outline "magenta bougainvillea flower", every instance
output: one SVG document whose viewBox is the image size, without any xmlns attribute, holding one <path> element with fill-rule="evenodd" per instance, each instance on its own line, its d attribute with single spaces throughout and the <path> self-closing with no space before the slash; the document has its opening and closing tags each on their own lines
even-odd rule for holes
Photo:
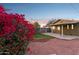
<svg viewBox="0 0 79 59">
<path fill-rule="evenodd" d="M 34 26 L 27 21 L 24 17 L 24 15 L 16 14 L 7 14 L 9 13 L 5 12 L 5 8 L 1 6 L 0 7 L 0 52 L 3 51 L 3 52 L 6 51 L 10 52 L 10 54 L 22 54 L 22 51 L 24 51 L 23 48 L 26 50 L 24 45 L 27 43 L 29 43 L 27 42 L 33 39 L 33 35 L 35 34 Z"/>
</svg>

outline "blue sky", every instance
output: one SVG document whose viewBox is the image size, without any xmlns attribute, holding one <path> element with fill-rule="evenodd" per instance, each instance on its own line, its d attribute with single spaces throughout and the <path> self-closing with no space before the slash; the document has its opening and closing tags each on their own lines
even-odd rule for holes
<svg viewBox="0 0 79 59">
<path fill-rule="evenodd" d="M 47 19 L 51 18 L 49 19 L 54 18 L 71 18 L 75 19 L 75 18 L 79 19 L 79 4 L 63 4 L 65 3 L 61 4 L 62 3 L 58 4 L 55 3 L 43 4 L 38 3 L 40 4 L 36 3 L 38 4 L 34 3 L 36 4 L 31 3 L 30 4 L 28 3 L 24 3 L 26 4 L 22 3 L 17 4 L 19 3 L 14 4 L 10 3 L 11 4 L 7 3 L 8 4 L 3 3 L 5 4 L 1 4 L 0 5 L 3 5 L 5 8 L 10 9 L 12 10 L 8 11 L 10 13 L 20 13 L 18 14 L 22 13 L 20 14 L 25 14 L 25 17 L 29 19 L 31 18 L 34 19 Z"/>
<path fill-rule="evenodd" d="M 77 4 L 73 4 L 63 3 L 64 4 L 58 3 L 48 3 L 50 4 L 45 3 L 41 4 L 42 3 L 15 3 L 17 4 L 13 3 L 3 3 L 5 4 L 0 4 L 1 5 L 2 5 L 7 9 L 12 9 L 6 12 L 11 13 L 15 13 L 24 14 L 26 19 L 30 21 L 30 22 L 37 21 L 43 26 L 44 25 L 52 18 L 57 18 L 55 19 L 60 18 L 64 18 L 69 19 L 67 18 L 72 19 L 79 19 L 79 4 L 75 3 Z"/>
</svg>

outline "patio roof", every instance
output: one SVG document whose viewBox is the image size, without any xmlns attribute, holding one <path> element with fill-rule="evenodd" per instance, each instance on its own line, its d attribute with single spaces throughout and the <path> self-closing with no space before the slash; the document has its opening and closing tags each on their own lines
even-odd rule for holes
<svg viewBox="0 0 79 59">
<path fill-rule="evenodd" d="M 79 20 L 75 20 L 71 19 L 73 20 L 64 19 L 60 19 L 56 21 L 55 22 L 50 24 L 51 25 L 59 25 L 68 24 L 79 23 Z"/>
</svg>

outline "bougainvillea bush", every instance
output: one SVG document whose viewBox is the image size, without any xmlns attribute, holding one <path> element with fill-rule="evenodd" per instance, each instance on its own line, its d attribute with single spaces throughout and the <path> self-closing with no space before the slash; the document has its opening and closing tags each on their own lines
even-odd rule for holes
<svg viewBox="0 0 79 59">
<path fill-rule="evenodd" d="M 10 14 L 4 11 L 6 10 L 1 6 L 0 7 L 0 54 L 13 54 L 11 55 L 18 54 L 25 54 L 26 53 L 26 49 L 29 42 L 29 41 L 33 39 L 33 36 L 35 32 L 33 25 L 29 23 L 29 22 L 25 20 L 24 15 L 14 14 Z"/>
</svg>

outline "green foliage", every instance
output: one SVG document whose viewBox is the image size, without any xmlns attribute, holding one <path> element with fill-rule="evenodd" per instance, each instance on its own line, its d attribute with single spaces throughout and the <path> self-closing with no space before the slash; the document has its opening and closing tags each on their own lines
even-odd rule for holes
<svg viewBox="0 0 79 59">
<path fill-rule="evenodd" d="M 42 33 L 38 33 L 34 35 L 34 38 L 38 40 L 39 39 L 51 39 L 55 37 L 53 37 L 48 35 L 40 34 Z"/>
<path fill-rule="evenodd" d="M 32 25 L 34 25 L 36 33 L 40 33 L 40 24 L 37 22 L 36 22 Z"/>
<path fill-rule="evenodd" d="M 33 24 L 35 28 L 40 28 L 40 24 L 37 22 L 36 22 Z"/>
</svg>

